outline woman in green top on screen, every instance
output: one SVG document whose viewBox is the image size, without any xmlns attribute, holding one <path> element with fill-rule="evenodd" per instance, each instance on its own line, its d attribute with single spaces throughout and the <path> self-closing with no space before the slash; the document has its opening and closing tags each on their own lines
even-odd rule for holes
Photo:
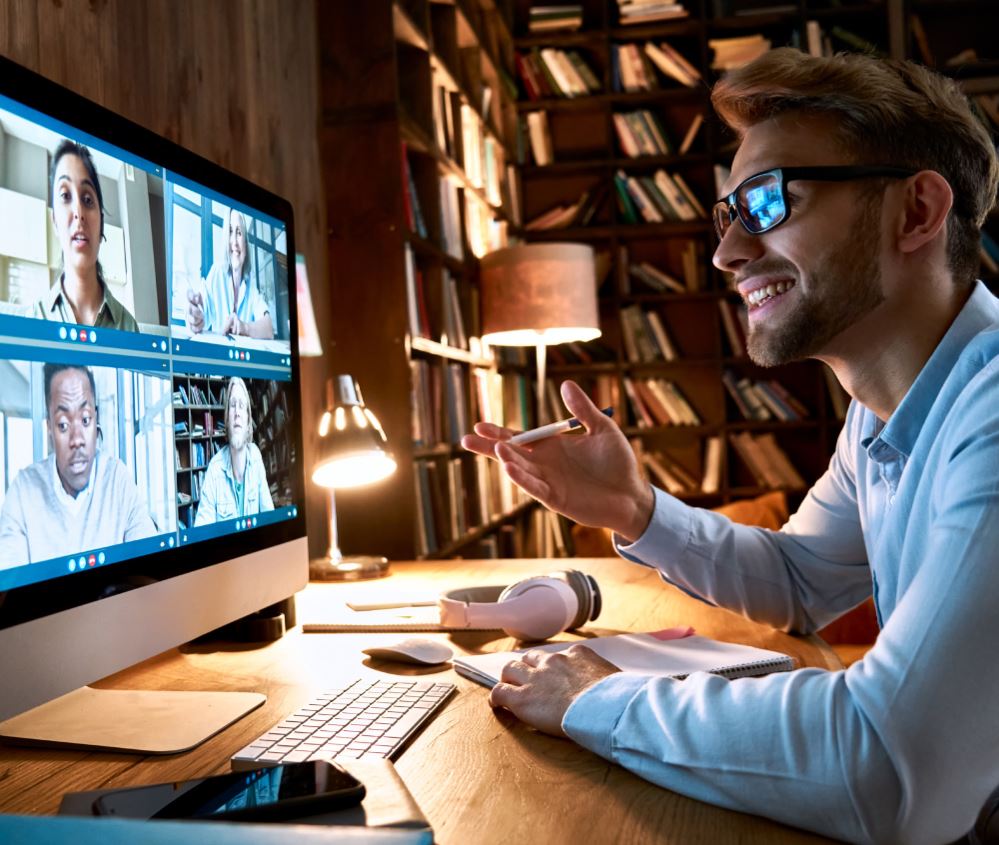
<svg viewBox="0 0 999 845">
<path fill-rule="evenodd" d="M 133 316 L 112 295 L 108 289 L 98 258 L 100 243 L 104 238 L 104 222 L 105 210 L 99 178 L 89 149 L 65 138 L 53 153 L 50 184 L 52 221 L 62 250 L 63 272 L 46 297 L 36 304 L 32 315 L 45 319 L 102 328 L 138 331 L 138 326 Z"/>
</svg>

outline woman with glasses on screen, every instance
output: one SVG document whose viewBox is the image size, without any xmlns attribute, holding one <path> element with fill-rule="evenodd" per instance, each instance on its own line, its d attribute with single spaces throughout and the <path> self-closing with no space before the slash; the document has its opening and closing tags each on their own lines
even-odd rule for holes
<svg viewBox="0 0 999 845">
<path fill-rule="evenodd" d="M 50 199 L 52 220 L 62 252 L 63 273 L 45 298 L 36 304 L 32 315 L 40 318 L 101 328 L 138 331 L 138 325 L 132 314 L 114 298 L 107 286 L 98 257 L 100 244 L 104 237 L 105 206 L 99 178 L 89 149 L 65 138 L 53 152 L 50 185 Z"/>
<path fill-rule="evenodd" d="M 226 256 L 212 266 L 201 290 L 189 289 L 187 293 L 188 303 L 185 323 L 192 335 L 207 332 L 228 335 L 270 339 L 274 336 L 273 324 L 267 302 L 258 289 L 251 275 L 252 264 L 247 218 L 234 207 L 226 216 Z"/>
<path fill-rule="evenodd" d="M 246 383 L 240 377 L 232 377 L 228 384 L 225 401 L 225 428 L 227 443 L 210 459 L 202 485 L 194 525 L 198 526 L 273 510 L 273 503 L 260 450 L 252 441 L 253 428 L 250 399 Z"/>
</svg>

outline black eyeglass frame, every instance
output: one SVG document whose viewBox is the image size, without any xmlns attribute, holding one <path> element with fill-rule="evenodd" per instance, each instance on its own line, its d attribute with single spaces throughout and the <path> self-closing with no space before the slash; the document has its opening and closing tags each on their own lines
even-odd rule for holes
<svg viewBox="0 0 999 845">
<path fill-rule="evenodd" d="M 757 235 L 771 231 L 789 218 L 790 214 L 787 193 L 787 182 L 794 180 L 806 180 L 840 182 L 863 178 L 880 177 L 907 178 L 920 171 L 914 169 L 883 165 L 829 165 L 825 166 L 778 167 L 759 172 L 746 178 L 729 194 L 715 203 L 712 209 L 712 217 L 717 235 L 720 241 L 737 218 L 747 233 Z M 785 211 L 777 221 L 762 229 L 752 229 L 750 222 L 743 214 L 743 207 L 735 201 L 741 189 L 751 181 L 765 175 L 774 175 L 779 181 L 781 198 Z M 722 230 L 719 214 L 720 208 L 729 220 Z"/>
</svg>

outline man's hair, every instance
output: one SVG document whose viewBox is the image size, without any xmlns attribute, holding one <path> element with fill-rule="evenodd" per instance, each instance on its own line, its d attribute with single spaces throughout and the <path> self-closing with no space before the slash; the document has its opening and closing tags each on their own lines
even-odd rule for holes
<svg viewBox="0 0 999 845">
<path fill-rule="evenodd" d="M 43 369 L 44 390 L 47 414 L 50 405 L 51 395 L 51 385 L 55 376 L 64 371 L 69 370 L 77 370 L 85 373 L 88 379 L 94 400 L 95 411 L 96 409 L 97 395 L 95 381 L 93 374 L 88 366 L 77 364 L 65 364 L 45 363 Z"/>
<path fill-rule="evenodd" d="M 229 404 L 230 398 L 234 389 L 241 389 L 246 397 L 247 435 L 246 440 L 247 444 L 253 442 L 253 438 L 254 426 L 252 416 L 252 402 L 246 381 L 239 377 L 231 377 L 226 387 L 224 402 L 224 417 L 226 438 L 229 439 Z"/>
<path fill-rule="evenodd" d="M 94 187 L 100 212 L 100 223 L 99 242 L 104 240 L 105 206 L 99 177 L 91 154 L 88 147 L 68 139 L 63 139 L 56 148 L 52 156 L 49 183 L 49 205 L 54 211 L 55 205 L 55 179 L 59 161 L 67 155 L 75 155 L 81 160 Z M 98 279 L 104 286 L 103 268 L 98 260 L 96 267 Z"/>
<path fill-rule="evenodd" d="M 790 47 L 768 52 L 755 61 L 726 75 L 713 87 L 712 102 L 719 117 L 742 137 L 750 127 L 786 112 L 829 116 L 837 120 L 836 136 L 843 149 L 858 163 L 887 165 L 939 172 L 950 185 L 955 199 L 948 219 L 948 264 L 956 283 L 970 284 L 976 276 L 979 259 L 979 231 L 996 200 L 999 171 L 995 147 L 985 127 L 976 119 L 966 98 L 954 82 L 910 61 L 882 60 L 859 54 L 841 54 L 824 58 L 812 57 Z"/>
</svg>

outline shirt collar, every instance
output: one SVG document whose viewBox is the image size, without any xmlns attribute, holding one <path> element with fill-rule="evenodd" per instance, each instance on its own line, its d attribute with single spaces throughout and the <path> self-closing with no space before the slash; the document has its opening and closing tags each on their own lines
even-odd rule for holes
<svg viewBox="0 0 999 845">
<path fill-rule="evenodd" d="M 905 395 L 902 401 L 883 427 L 873 424 L 865 434 L 879 438 L 907 457 L 911 454 L 926 418 L 947 379 L 962 353 L 975 336 L 987 328 L 999 325 L 999 301 L 979 280 L 965 305 L 959 313 Z"/>
<path fill-rule="evenodd" d="M 95 454 L 86 486 L 74 497 L 67 492 L 58 473 L 54 451 L 49 457 L 51 468 L 53 486 L 57 499 L 68 509 L 72 511 L 78 511 L 90 496 L 93 490 L 99 452 Z"/>
<path fill-rule="evenodd" d="M 64 274 L 62 273 L 56 285 L 51 287 L 45 301 L 47 314 L 57 313 L 60 322 L 68 322 L 62 318 L 63 314 L 68 312 L 72 318 L 71 306 L 65 299 L 63 289 Z M 102 284 L 103 300 L 97 316 L 96 325 L 100 322 L 102 315 L 106 314 L 110 320 L 112 325 L 118 325 L 123 312 L 123 306 L 113 297 L 106 284 Z"/>
</svg>

